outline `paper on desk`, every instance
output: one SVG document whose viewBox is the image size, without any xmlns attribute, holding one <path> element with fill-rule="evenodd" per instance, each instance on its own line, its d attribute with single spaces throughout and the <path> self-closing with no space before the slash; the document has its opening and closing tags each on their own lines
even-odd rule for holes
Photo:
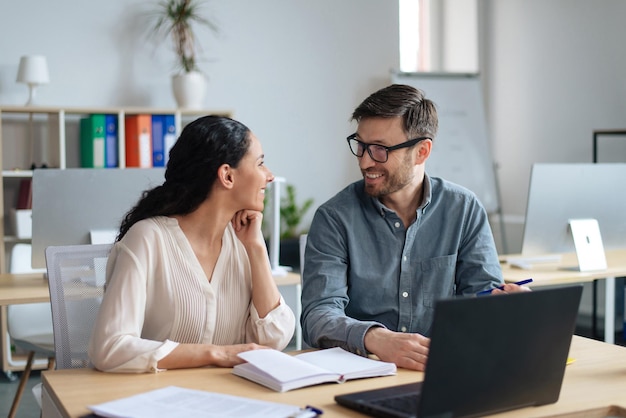
<svg viewBox="0 0 626 418">
<path fill-rule="evenodd" d="M 299 407 L 285 404 L 254 400 L 247 398 L 172 386 L 109 402 L 87 407 L 98 416 L 112 418 L 157 418 L 184 417 L 188 418 L 235 417 L 240 418 L 253 417 L 270 418 L 294 416 L 300 411 Z"/>
</svg>

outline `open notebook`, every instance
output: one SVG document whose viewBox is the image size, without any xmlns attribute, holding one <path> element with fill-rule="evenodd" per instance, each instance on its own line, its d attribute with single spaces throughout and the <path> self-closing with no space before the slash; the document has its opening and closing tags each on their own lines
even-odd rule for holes
<svg viewBox="0 0 626 418">
<path fill-rule="evenodd" d="M 481 416 L 507 410 L 553 403 L 558 400 L 582 292 L 582 285 L 511 294 L 441 300 L 436 304 L 427 366 L 423 382 L 335 396 L 336 403 L 378 417 Z"/>
<path fill-rule="evenodd" d="M 238 355 L 247 362 L 235 366 L 232 372 L 236 375 L 246 378 L 280 392 L 286 391 L 312 385 L 329 382 L 341 383 L 353 379 L 390 375 L 397 373 L 395 364 L 356 355 L 341 348 L 336 347 L 327 349 L 311 351 L 292 356 L 274 349 L 263 349 L 247 351 Z"/>
</svg>

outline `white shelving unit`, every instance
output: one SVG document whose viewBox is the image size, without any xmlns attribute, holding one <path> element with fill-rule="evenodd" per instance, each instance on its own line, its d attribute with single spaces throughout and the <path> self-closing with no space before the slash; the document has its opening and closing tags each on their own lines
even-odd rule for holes
<svg viewBox="0 0 626 418">
<path fill-rule="evenodd" d="M 62 169 L 80 167 L 79 158 L 78 127 L 80 118 L 90 114 L 115 114 L 118 118 L 118 152 L 119 168 L 124 168 L 125 154 L 124 120 L 126 115 L 147 114 L 175 114 L 176 132 L 177 137 L 186 122 L 202 115 L 213 114 L 232 116 L 231 111 L 209 109 L 189 110 L 158 108 L 97 108 L 0 106 L 0 167 L 2 174 L 2 187 L 0 211 L 0 231 L 3 237 L 0 250 L 0 272 L 7 272 L 7 257 L 5 251 L 6 244 L 24 241 L 6 233 L 11 229 L 7 215 L 17 198 L 16 192 L 11 196 L 7 195 L 9 189 L 15 189 L 21 179 L 32 177 L 31 163 L 39 165 L 44 163 L 48 166 Z"/>
<path fill-rule="evenodd" d="M 137 107 L 54 107 L 30 106 L 0 106 L 0 170 L 2 177 L 0 184 L 0 234 L 3 238 L 0 242 L 0 273 L 8 273 L 8 253 L 16 242 L 30 242 L 30 239 L 19 238 L 15 235 L 9 214 L 16 206 L 20 181 L 32 177 L 31 164 L 63 169 L 80 167 L 79 128 L 80 118 L 92 114 L 113 114 L 118 116 L 118 153 L 119 169 L 125 168 L 125 150 L 124 123 L 126 115 L 147 114 L 174 114 L 177 138 L 186 123 L 201 116 L 211 114 L 215 115 L 232 116 L 232 112 L 227 110 L 206 109 L 190 110 L 180 109 Z M 23 361 L 12 359 L 7 351 L 10 346 L 6 330 L 6 308 L 0 312 L 0 352 L 2 356 L 2 370 L 6 373 L 23 369 Z"/>
</svg>

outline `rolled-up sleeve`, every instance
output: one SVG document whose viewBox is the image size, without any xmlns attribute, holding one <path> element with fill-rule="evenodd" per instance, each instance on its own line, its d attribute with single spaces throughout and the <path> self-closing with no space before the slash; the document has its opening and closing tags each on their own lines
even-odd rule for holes
<svg viewBox="0 0 626 418">
<path fill-rule="evenodd" d="M 252 303 L 250 306 L 250 318 L 247 324 L 247 342 L 255 342 L 262 345 L 265 345 L 278 350 L 283 350 L 289 343 L 295 330 L 295 317 L 293 312 L 281 295 L 279 305 L 267 314 L 264 318 L 260 318 L 258 312 Z"/>
</svg>

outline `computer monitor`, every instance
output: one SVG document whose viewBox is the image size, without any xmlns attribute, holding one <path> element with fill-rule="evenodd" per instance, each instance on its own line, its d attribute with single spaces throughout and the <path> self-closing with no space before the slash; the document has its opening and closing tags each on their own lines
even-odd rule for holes
<svg viewBox="0 0 626 418">
<path fill-rule="evenodd" d="M 81 244 L 88 244 L 92 242 L 90 233 L 94 231 L 103 233 L 104 239 L 112 242 L 124 215 L 133 207 L 140 197 L 142 192 L 163 183 L 165 168 L 83 169 L 38 169 L 33 172 L 32 243 L 32 268 L 45 268 L 45 248 L 51 246 Z"/>
<path fill-rule="evenodd" d="M 626 248 L 626 194 L 624 186 L 626 182 L 626 163 L 564 163 L 548 164 L 542 163 L 533 165 L 531 173 L 522 248 L 522 255 L 534 255 L 575 252 L 574 242 L 569 227 L 569 219 L 597 219 L 604 249 Z"/>
</svg>

